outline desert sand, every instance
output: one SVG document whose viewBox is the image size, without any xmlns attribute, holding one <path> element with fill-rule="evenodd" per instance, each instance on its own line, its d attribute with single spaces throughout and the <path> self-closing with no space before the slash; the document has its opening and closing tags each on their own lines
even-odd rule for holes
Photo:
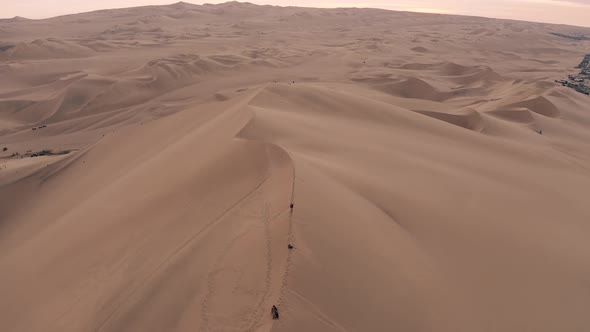
<svg viewBox="0 0 590 332">
<path fill-rule="evenodd" d="M 360 9 L 321 9 L 261 6 L 236 2 L 217 5 L 178 4 L 102 11 L 38 20 L 19 18 L 0 20 L 0 331 L 450 331 L 590 331 L 590 97 L 553 82 L 567 77 L 590 49 L 590 41 L 569 39 L 552 34 L 590 35 L 588 28 L 480 18 Z M 279 307 L 280 320 L 271 320 L 271 305 Z"/>
</svg>

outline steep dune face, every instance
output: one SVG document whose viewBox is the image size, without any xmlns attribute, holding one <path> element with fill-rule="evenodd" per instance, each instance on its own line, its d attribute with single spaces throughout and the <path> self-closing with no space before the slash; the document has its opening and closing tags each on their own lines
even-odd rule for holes
<svg viewBox="0 0 590 332">
<path fill-rule="evenodd" d="M 233 2 L 219 5 L 177 4 L 95 12 L 37 21 L 1 21 L 0 38 L 0 94 L 0 329 L 13 331 L 586 331 L 590 325 L 585 309 L 589 307 L 590 215 L 590 103 L 588 97 L 551 83 L 569 73 L 590 45 L 556 38 L 548 33 L 579 28 L 472 18 L 354 9 L 281 8 Z M 277 305 L 281 319 L 272 320 L 271 306 Z"/>
<path fill-rule="evenodd" d="M 17 288 L 3 293 L 16 299 L 2 308 L 8 314 L 2 323 L 16 330 L 66 329 L 71 330 L 121 330 L 169 329 L 180 324 L 220 330 L 229 328 L 248 329 L 257 325 L 268 313 L 263 309 L 276 303 L 285 272 L 289 217 L 285 206 L 292 194 L 292 164 L 287 154 L 276 146 L 232 139 L 236 132 L 249 117 L 239 104 L 219 114 L 178 115 L 147 127 L 150 131 L 136 130 L 126 134 L 111 134 L 64 169 L 42 170 L 32 179 L 23 181 L 23 186 L 42 180 L 43 186 L 34 197 L 35 209 L 16 209 L 14 218 L 3 227 L 2 246 L 6 251 L 1 264 L 15 272 L 2 277 L 2 282 L 13 283 L 16 276 L 27 277 L 18 281 L 33 287 L 27 296 Z M 16 247 L 32 252 L 42 249 L 43 255 L 39 259 L 53 264 L 30 265 L 19 257 Z M 165 133 L 174 130 L 174 137 L 164 144 L 149 141 L 149 136 L 158 132 Z M 43 320 L 26 320 L 29 314 L 40 317 L 64 315 L 48 327 Z M 77 305 L 73 316 L 67 313 L 68 303 L 83 295 L 89 301 Z M 192 161 L 177 163 L 170 169 L 167 163 L 185 154 Z M 48 198 L 64 184 L 69 190 L 55 199 Z M 126 142 L 115 151 L 109 149 L 110 142 Z M 49 301 L 45 306 L 34 305 L 39 296 Z M 44 282 L 35 281 L 37 273 L 44 273 Z M 161 174 L 162 169 L 173 171 L 177 176 Z M 47 224 L 42 221 L 48 218 L 55 219 L 55 223 Z M 187 282 L 194 282 L 193 290 L 185 288 Z M 133 164 L 121 163 L 121 159 L 134 160 Z M 123 199 L 131 194 L 135 196 L 131 201 Z M 215 145 L 208 144 L 207 140 L 215 140 Z M 143 320 L 146 314 L 154 319 Z M 191 312 L 202 312 L 199 317 Z"/>
<path fill-rule="evenodd" d="M 447 94 L 438 91 L 426 82 L 417 78 L 411 77 L 410 78 L 400 81 L 382 85 L 379 88 L 385 92 L 387 92 L 399 97 L 415 99 L 424 99 L 434 101 L 443 101 L 447 96 Z"/>
<path fill-rule="evenodd" d="M 79 58 L 93 54 L 92 50 L 78 44 L 64 41 L 59 39 L 51 38 L 46 39 L 40 39 L 29 42 L 22 42 L 15 45 L 5 45 L 0 55 L 0 60 L 19 59 L 41 59 L 64 58 Z"/>
<path fill-rule="evenodd" d="M 445 331 L 476 329 L 490 321 L 501 320 L 505 329 L 517 329 L 523 326 L 544 329 L 547 322 L 536 324 L 535 316 L 538 311 L 558 312 L 572 322 L 566 329 L 574 329 L 587 321 L 554 302 L 566 292 L 573 307 L 584 301 L 584 295 L 575 293 L 583 277 L 554 293 L 554 281 L 564 276 L 544 261 L 530 258 L 544 251 L 556 265 L 567 256 L 576 261 L 579 277 L 589 272 L 581 261 L 586 254 L 578 251 L 572 245 L 553 240 L 553 232 L 563 232 L 564 223 L 555 206 L 579 206 L 582 201 L 579 195 L 589 183 L 586 171 L 561 160 L 531 151 L 523 154 L 517 143 L 508 145 L 465 130 L 453 130 L 416 115 L 391 110 L 389 119 L 380 121 L 383 127 L 345 117 L 347 108 L 324 106 L 323 113 L 303 111 L 311 105 L 291 100 L 313 100 L 305 87 L 280 93 L 291 105 L 284 104 L 282 110 L 263 106 L 268 100 L 274 105 L 277 96 L 262 95 L 253 101 L 256 106 L 256 120 L 241 134 L 247 137 L 275 142 L 290 151 L 294 157 L 297 172 L 296 201 L 302 206 L 294 215 L 297 246 L 303 248 L 296 253 L 295 266 L 306 266 L 293 279 L 292 295 L 284 306 L 295 317 L 276 329 L 298 330 L 381 329 L 393 320 L 404 330 L 430 330 L 439 328 L 446 320 Z M 540 188 L 559 188 L 567 178 L 572 192 L 551 193 Z M 538 190 L 553 203 L 545 207 L 537 206 Z M 568 214 L 568 223 L 583 225 L 585 216 Z M 380 115 L 387 113 L 368 101 L 357 100 Z M 535 276 L 535 286 L 521 289 L 531 275 Z M 431 150 L 431 141 L 442 141 L 436 152 Z M 513 170 L 524 167 L 528 170 L 514 178 Z M 536 231 L 534 239 L 523 240 L 532 228 Z M 522 292 L 517 296 L 507 293 L 514 286 Z M 320 90 L 314 96 L 320 100 L 327 94 Z M 548 323 L 555 328 L 564 322 L 553 320 Z M 351 101 L 346 101 L 351 109 L 360 109 Z M 362 310 L 358 308 L 358 297 L 363 298 Z M 539 304 L 534 307 L 528 306 L 532 298 Z M 320 280 L 312 278 L 317 273 L 326 277 Z M 356 271 L 350 266 L 363 266 L 362 271 Z M 499 241 L 504 241 L 501 249 L 496 246 Z M 544 247 L 550 241 L 552 249 Z M 476 285 L 467 286 L 476 279 Z"/>
<path fill-rule="evenodd" d="M 532 112 L 548 117 L 559 117 L 560 113 L 558 108 L 546 98 L 541 96 L 542 97 L 537 97 L 517 103 L 511 106 L 520 107 L 524 107 L 528 109 Z"/>
</svg>

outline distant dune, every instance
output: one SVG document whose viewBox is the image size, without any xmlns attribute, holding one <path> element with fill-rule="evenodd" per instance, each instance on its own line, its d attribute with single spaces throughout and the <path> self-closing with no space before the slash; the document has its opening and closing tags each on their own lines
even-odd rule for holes
<svg viewBox="0 0 590 332">
<path fill-rule="evenodd" d="M 553 83 L 573 73 L 590 46 L 590 41 L 559 36 L 590 36 L 590 29 L 513 21 L 364 9 L 324 9 L 266 6 L 235 2 L 201 6 L 184 3 L 100 11 L 40 20 L 0 19 L 0 331 L 69 331 L 424 331 L 536 331 L 590 331 L 590 97 Z M 280 318 L 272 320 L 271 306 L 276 305 Z"/>
</svg>

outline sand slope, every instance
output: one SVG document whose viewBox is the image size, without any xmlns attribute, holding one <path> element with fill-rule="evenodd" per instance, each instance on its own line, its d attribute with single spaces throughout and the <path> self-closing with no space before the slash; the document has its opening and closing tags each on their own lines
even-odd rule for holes
<svg viewBox="0 0 590 332">
<path fill-rule="evenodd" d="M 0 329 L 10 331 L 587 331 L 590 327 L 587 309 L 590 305 L 590 206 L 590 98 L 552 83 L 568 74 L 590 48 L 589 42 L 566 40 L 550 33 L 590 33 L 589 29 L 522 22 L 361 9 L 283 8 L 232 2 L 219 5 L 178 4 L 85 13 L 43 20 L 0 20 L 0 303 Z M 270 306 L 278 305 L 282 319 L 271 320 Z"/>
</svg>

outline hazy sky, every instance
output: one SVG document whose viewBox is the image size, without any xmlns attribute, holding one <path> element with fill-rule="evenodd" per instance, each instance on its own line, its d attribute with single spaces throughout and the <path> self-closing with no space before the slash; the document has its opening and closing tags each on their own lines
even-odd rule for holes
<svg viewBox="0 0 590 332">
<path fill-rule="evenodd" d="M 577 25 L 584 26 L 590 26 L 590 0 L 398 0 L 256 0 L 250 0 L 249 2 L 261 4 L 307 6 L 316 7 L 369 7 L 412 11 L 446 13 L 526 20 Z M 0 17 L 6 18 L 16 16 L 22 16 L 30 18 L 41 18 L 106 8 L 128 7 L 151 4 L 167 4 L 177 1 L 163 0 L 23 0 L 0 0 Z M 195 1 L 186 2 L 199 3 L 218 3 L 226 1 Z"/>
</svg>

